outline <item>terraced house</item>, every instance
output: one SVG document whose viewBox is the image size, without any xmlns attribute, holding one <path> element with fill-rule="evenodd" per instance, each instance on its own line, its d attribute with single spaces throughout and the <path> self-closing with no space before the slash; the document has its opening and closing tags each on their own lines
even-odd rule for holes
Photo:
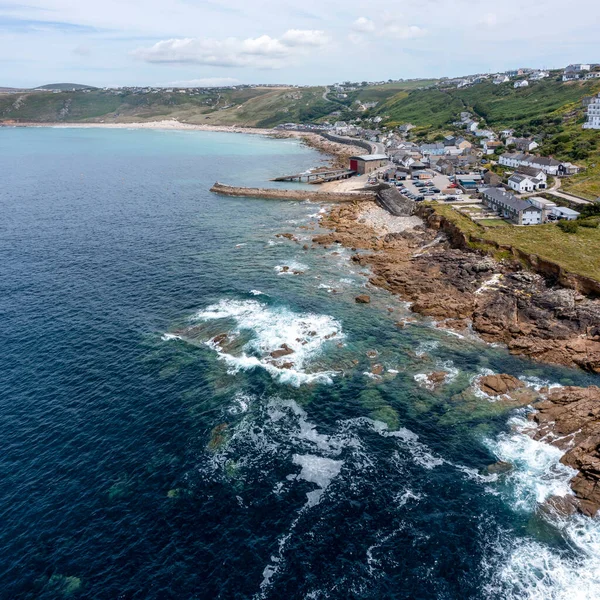
<svg viewBox="0 0 600 600">
<path fill-rule="evenodd" d="M 496 211 L 504 218 L 518 225 L 530 225 L 541 224 L 542 220 L 542 210 L 534 205 L 529 201 L 516 198 L 513 194 L 505 191 L 499 188 L 487 188 L 482 191 L 483 197 L 483 203 L 490 208 Z"/>
</svg>

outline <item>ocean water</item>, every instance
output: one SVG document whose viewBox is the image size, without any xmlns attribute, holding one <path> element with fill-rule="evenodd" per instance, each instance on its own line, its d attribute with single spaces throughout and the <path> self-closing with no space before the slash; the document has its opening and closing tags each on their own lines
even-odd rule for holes
<svg viewBox="0 0 600 600">
<path fill-rule="evenodd" d="M 93 599 L 471 599 L 592 600 L 600 597 L 600 521 L 576 516 L 565 518 L 542 509 L 548 496 L 569 494 L 571 471 L 560 465 L 560 452 L 527 436 L 526 410 L 513 411 L 473 391 L 473 382 L 484 372 L 510 372 L 535 384 L 588 385 L 598 380 L 577 371 L 543 366 L 516 358 L 469 335 L 457 336 L 439 330 L 431 320 L 418 318 L 401 329 L 394 324 L 411 316 L 407 304 L 383 291 L 367 288 L 368 273 L 350 262 L 351 251 L 341 248 L 310 248 L 321 205 L 218 197 L 207 191 L 214 181 L 262 186 L 273 176 L 318 165 L 324 157 L 296 142 L 250 136 L 196 132 L 0 128 L 0 313 L 3 331 L 0 358 L 0 597 L 10 599 L 88 598 Z M 515 469 L 505 476 L 489 475 L 485 467 L 499 460 L 511 462 Z M 425 373 L 447 370 L 446 385 L 429 390 Z M 270 354 L 286 344 L 294 353 L 275 359 Z M 371 305 L 356 305 L 354 296 L 370 293 Z M 276 236 L 285 232 L 297 235 L 299 243 Z"/>
</svg>

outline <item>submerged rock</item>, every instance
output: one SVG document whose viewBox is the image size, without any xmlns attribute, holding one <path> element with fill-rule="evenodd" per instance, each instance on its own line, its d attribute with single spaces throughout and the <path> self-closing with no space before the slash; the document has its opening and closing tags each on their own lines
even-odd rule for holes
<svg viewBox="0 0 600 600">
<path fill-rule="evenodd" d="M 494 463 L 487 466 L 486 470 L 488 474 L 496 474 L 498 475 L 510 473 L 514 470 L 514 466 L 510 463 L 505 461 L 498 461 Z"/>
<path fill-rule="evenodd" d="M 478 384 L 481 390 L 487 395 L 494 396 L 504 395 L 519 389 L 525 388 L 526 384 L 515 377 L 507 374 L 492 374 L 480 378 Z"/>
</svg>

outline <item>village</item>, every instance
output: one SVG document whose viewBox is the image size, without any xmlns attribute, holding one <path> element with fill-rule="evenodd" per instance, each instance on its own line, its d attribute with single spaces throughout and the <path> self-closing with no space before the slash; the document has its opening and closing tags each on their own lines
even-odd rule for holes
<svg viewBox="0 0 600 600">
<path fill-rule="evenodd" d="M 475 114 L 466 110 L 451 125 L 453 132 L 424 141 L 412 135 L 415 125 L 406 122 L 392 129 L 380 127 L 381 117 L 305 125 L 289 123 L 278 127 L 284 130 L 314 131 L 333 141 L 358 145 L 366 149 L 367 153 L 351 157 L 345 174 L 354 172 L 365 184 L 373 186 L 383 183 L 395 188 L 402 198 L 413 202 L 434 201 L 447 203 L 478 223 L 488 226 L 512 225 L 527 226 L 578 219 L 580 207 L 589 204 L 590 200 L 561 190 L 562 180 L 582 172 L 583 166 L 535 153 L 543 141 L 539 136 L 519 137 L 514 129 L 494 130 Z M 548 72 L 519 69 L 491 77 L 494 85 L 514 81 L 514 87 L 525 87 L 548 76 Z M 568 66 L 562 74 L 563 81 L 600 78 L 600 65 L 578 64 Z M 600 94 L 583 100 L 586 117 L 583 129 L 600 129 Z M 458 86 L 475 85 L 488 77 L 479 76 L 465 80 L 449 82 Z M 337 93 L 352 91 L 350 87 L 338 86 Z M 372 107 L 361 107 L 366 111 Z"/>
</svg>

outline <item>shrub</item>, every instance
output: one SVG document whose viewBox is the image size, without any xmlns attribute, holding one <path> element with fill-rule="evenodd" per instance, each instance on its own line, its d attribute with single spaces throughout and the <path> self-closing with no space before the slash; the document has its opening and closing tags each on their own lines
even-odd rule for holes
<svg viewBox="0 0 600 600">
<path fill-rule="evenodd" d="M 591 217 L 593 218 L 578 219 L 576 222 L 579 226 L 589 228 L 598 228 L 600 222 L 600 218 L 596 217 L 595 218 Z"/>
<path fill-rule="evenodd" d="M 576 221 L 560 220 L 557 225 L 565 233 L 576 233 L 578 230 L 578 224 Z"/>
</svg>

